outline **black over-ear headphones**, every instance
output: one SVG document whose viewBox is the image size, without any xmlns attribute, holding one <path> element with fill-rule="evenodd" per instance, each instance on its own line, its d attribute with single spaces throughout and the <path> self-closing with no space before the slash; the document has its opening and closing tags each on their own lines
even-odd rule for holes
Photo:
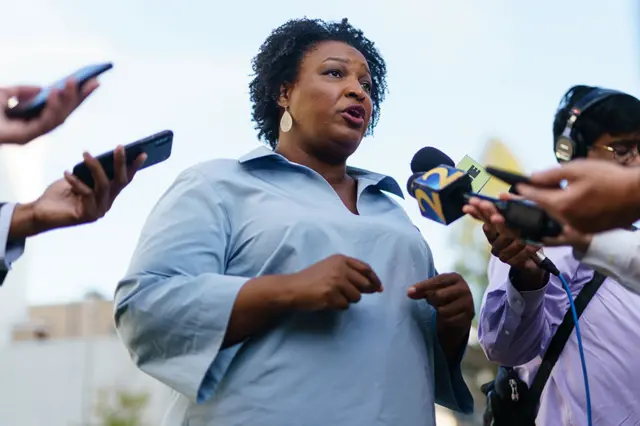
<svg viewBox="0 0 640 426">
<path fill-rule="evenodd" d="M 582 137 L 579 133 L 574 132 L 575 124 L 581 114 L 594 105 L 614 95 L 620 95 L 625 93 L 609 89 L 595 88 L 589 92 L 572 107 L 570 111 L 570 115 L 562 132 L 555 142 L 555 153 L 556 159 L 560 162 L 567 162 L 579 157 L 586 157 L 587 153 L 587 147 Z"/>
</svg>

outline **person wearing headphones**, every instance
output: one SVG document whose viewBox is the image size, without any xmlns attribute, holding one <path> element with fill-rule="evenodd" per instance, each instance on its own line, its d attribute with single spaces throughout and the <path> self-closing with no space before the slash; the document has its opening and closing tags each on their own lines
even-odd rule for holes
<svg viewBox="0 0 640 426">
<path fill-rule="evenodd" d="M 492 203 L 473 198 L 463 211 L 485 222 L 482 229 L 493 249 L 488 270 L 489 284 L 482 305 L 479 322 L 479 340 L 488 358 L 506 367 L 506 384 L 515 384 L 507 398 L 518 401 L 522 413 L 527 413 L 541 425 L 611 425 L 636 424 L 640 422 L 640 413 L 637 409 L 636 396 L 640 391 L 640 370 L 634 367 L 640 335 L 640 296 L 614 279 L 597 272 L 585 261 L 597 259 L 602 263 L 636 248 L 627 241 L 626 246 L 619 240 L 620 247 L 611 247 L 601 242 L 599 236 L 583 234 L 569 228 L 558 238 L 548 242 L 561 246 L 545 248 L 544 253 L 555 265 L 565 280 L 574 298 L 576 310 L 585 309 L 579 320 L 593 406 L 591 414 L 586 403 L 586 387 L 583 378 L 580 350 L 572 317 L 568 312 L 570 304 L 561 280 L 538 267 L 532 256 L 541 248 L 521 241 L 516 231 L 509 230 Z M 556 158 L 563 163 L 586 158 L 628 167 L 640 165 L 638 148 L 640 141 L 640 100 L 626 93 L 586 86 L 574 86 L 566 93 L 555 115 L 553 130 Z M 632 231 L 622 230 L 628 238 Z M 526 387 L 516 385 L 521 379 Z M 497 382 L 493 385 L 498 389 L 502 385 Z M 592 415 L 592 424 L 586 420 Z"/>
<path fill-rule="evenodd" d="M 127 168 L 124 148 L 120 145 L 114 152 L 115 168 L 115 177 L 113 181 L 109 181 L 100 163 L 88 153 L 84 153 L 84 161 L 92 174 L 95 184 L 93 190 L 66 171 L 63 178 L 51 184 L 36 201 L 24 204 L 4 203 L 0 201 L 0 285 L 2 285 L 11 266 L 21 255 L 24 249 L 26 238 L 51 230 L 93 222 L 104 216 L 111 207 L 116 197 L 133 178 L 137 169 L 146 158 L 144 154 L 136 159 L 132 167 Z M 80 91 L 75 83 L 71 78 L 62 90 L 53 90 L 48 99 L 46 106 L 38 117 L 30 120 L 10 119 L 4 113 L 0 113 L 0 144 L 16 144 L 23 145 L 51 131 L 63 123 L 66 119 L 99 85 L 96 79 L 88 81 Z M 18 87 L 0 88 L 0 109 L 7 105 L 11 99 L 24 100 L 35 96 L 42 88 L 22 86 Z"/>
</svg>

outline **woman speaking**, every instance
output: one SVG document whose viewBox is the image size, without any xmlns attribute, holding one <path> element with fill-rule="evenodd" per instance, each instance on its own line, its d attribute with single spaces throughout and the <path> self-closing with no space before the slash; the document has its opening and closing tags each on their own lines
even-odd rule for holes
<svg viewBox="0 0 640 426">
<path fill-rule="evenodd" d="M 434 424 L 434 401 L 463 412 L 472 411 L 472 399 L 459 370 L 474 310 L 468 286 L 459 275 L 436 273 L 429 247 L 401 207 L 384 192 L 403 196 L 399 185 L 390 177 L 347 166 L 346 161 L 377 122 L 386 87 L 386 65 L 372 42 L 346 21 L 330 23 L 317 20 L 291 20 L 271 33 L 252 62 L 255 76 L 249 86 L 258 136 L 269 144 L 235 160 L 211 160 L 184 171 L 155 207 L 144 228 L 128 272 L 116 289 L 116 321 L 118 332 L 140 369 L 177 391 L 164 425 L 217 426 L 283 426 L 288 425 L 331 426 L 422 426 Z"/>
</svg>

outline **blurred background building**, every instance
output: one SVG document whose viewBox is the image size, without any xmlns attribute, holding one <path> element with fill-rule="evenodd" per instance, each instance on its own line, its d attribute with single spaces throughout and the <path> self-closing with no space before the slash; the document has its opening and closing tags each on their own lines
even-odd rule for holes
<svg viewBox="0 0 640 426">
<path fill-rule="evenodd" d="M 170 391 L 153 379 L 141 373 L 131 361 L 127 352 L 117 337 L 113 325 L 113 306 L 111 301 L 95 293 L 89 293 L 83 300 L 66 304 L 35 306 L 28 308 L 28 320 L 13 327 L 11 344 L 0 349 L 0 394 L 4 400 L 0 407 L 0 424 L 22 426 L 77 426 L 159 425 L 170 397 Z"/>
</svg>

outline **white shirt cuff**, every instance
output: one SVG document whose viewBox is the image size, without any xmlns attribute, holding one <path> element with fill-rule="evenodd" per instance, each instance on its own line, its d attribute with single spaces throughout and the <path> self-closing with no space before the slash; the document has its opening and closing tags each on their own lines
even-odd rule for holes
<svg viewBox="0 0 640 426">
<path fill-rule="evenodd" d="M 591 243 L 586 253 L 582 254 L 574 250 L 574 256 L 583 263 L 600 272 L 616 279 L 619 283 L 624 285 L 637 292 L 640 291 L 640 265 L 637 258 L 640 254 L 640 231 L 636 232 L 619 229 L 597 234 L 593 236 Z"/>
<path fill-rule="evenodd" d="M 15 241 L 9 242 L 8 239 L 11 221 L 16 205 L 7 203 L 0 207 L 0 270 L 9 270 L 14 262 L 23 254 L 25 245 L 25 240 Z"/>
<path fill-rule="evenodd" d="M 610 231 L 599 233 L 594 235 L 586 253 L 583 254 L 574 249 L 574 256 L 583 262 L 592 265 L 613 265 L 627 259 L 630 254 L 636 255 L 626 250 L 640 238 L 640 234 L 625 230 L 617 229 Z"/>
</svg>

